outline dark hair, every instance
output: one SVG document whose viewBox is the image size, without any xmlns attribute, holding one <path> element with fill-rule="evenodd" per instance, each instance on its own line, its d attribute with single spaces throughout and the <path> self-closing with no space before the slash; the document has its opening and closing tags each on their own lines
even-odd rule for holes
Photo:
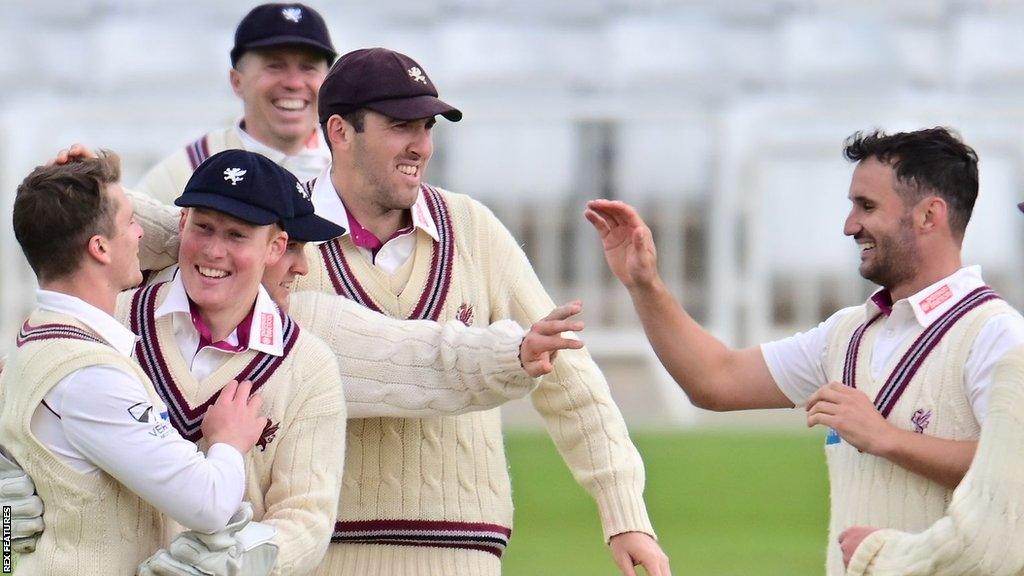
<svg viewBox="0 0 1024 576">
<path fill-rule="evenodd" d="M 949 205 L 949 218 L 950 228 L 956 236 L 962 239 L 971 216 L 978 192 L 979 183 L 977 166 L 978 160 L 977 153 L 960 139 L 959 135 L 943 126 L 911 132 L 904 132 L 888 135 L 879 130 L 869 133 L 856 132 L 845 140 L 844 155 L 848 160 L 858 162 L 872 157 L 894 168 L 898 184 L 897 190 L 905 200 L 918 200 L 929 194 L 937 195 Z"/>
<path fill-rule="evenodd" d="M 13 211 L 13 224 L 15 236 L 39 281 L 48 281 L 67 277 L 77 270 L 89 239 L 96 234 L 110 236 L 115 228 L 114 219 L 117 208 L 109 195 L 105 193 L 106 186 L 120 181 L 120 160 L 115 154 L 107 153 L 100 158 L 78 161 L 60 165 L 36 167 L 17 188 Z"/>
<path fill-rule="evenodd" d="M 352 125 L 356 133 L 362 133 L 365 129 L 365 118 L 369 109 L 363 108 L 357 109 L 340 115 L 342 119 Z M 324 135 L 324 140 L 327 142 L 328 150 L 331 151 L 331 146 L 328 134 L 327 123 L 326 121 L 321 125 L 321 129 Z"/>
</svg>

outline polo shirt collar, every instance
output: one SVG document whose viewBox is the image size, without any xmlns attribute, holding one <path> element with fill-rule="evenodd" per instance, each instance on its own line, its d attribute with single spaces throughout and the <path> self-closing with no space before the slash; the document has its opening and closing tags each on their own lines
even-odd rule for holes
<svg viewBox="0 0 1024 576">
<path fill-rule="evenodd" d="M 872 317 L 880 312 L 888 316 L 909 308 L 909 312 L 921 327 L 926 328 L 968 294 L 974 290 L 985 285 L 981 273 L 981 267 L 976 265 L 961 268 L 952 274 L 932 284 L 907 298 L 892 303 L 888 289 L 880 289 L 871 296 L 865 305 L 866 317 Z"/>
<path fill-rule="evenodd" d="M 275 356 L 282 356 L 284 352 L 282 315 L 265 289 L 260 285 L 255 304 L 249 316 L 248 329 L 244 320 L 224 341 L 225 347 L 213 342 L 214 347 L 236 352 L 248 349 L 266 353 Z M 192 315 L 192 305 L 179 274 L 175 274 L 174 278 L 169 283 L 167 295 L 155 312 L 156 318 L 175 313 L 186 314 L 190 320 L 187 324 L 201 336 L 203 332 L 202 325 L 196 323 L 199 314 Z M 247 332 L 239 338 L 239 328 Z"/>
</svg>

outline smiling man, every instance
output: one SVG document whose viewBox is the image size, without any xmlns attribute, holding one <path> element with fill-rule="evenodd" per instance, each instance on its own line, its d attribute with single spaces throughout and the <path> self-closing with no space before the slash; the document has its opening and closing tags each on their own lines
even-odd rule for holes
<svg viewBox="0 0 1024 576">
<path fill-rule="evenodd" d="M 960 249 L 978 192 L 977 153 L 943 127 L 889 135 L 879 132 L 853 135 L 846 141 L 845 156 L 856 164 L 849 190 L 852 205 L 843 230 L 861 247 L 860 275 L 881 286 L 866 303 L 841 310 L 813 329 L 783 340 L 741 350 L 730 349 L 697 324 L 677 303 L 658 275 L 652 235 L 635 210 L 622 202 L 591 201 L 586 216 L 600 233 L 609 267 L 627 288 L 657 355 L 695 405 L 716 411 L 807 406 L 807 424 L 830 426 L 826 441 L 832 498 L 827 574 L 835 576 L 845 573 L 837 537 L 845 527 L 867 524 L 919 531 L 941 517 L 953 491 L 968 469 L 988 407 L 994 368 L 1007 351 L 1024 342 L 1024 319 L 983 283 L 979 267 L 962 267 Z"/>
<path fill-rule="evenodd" d="M 262 154 L 293 173 L 302 181 L 315 177 L 330 161 L 330 155 L 317 124 L 317 99 L 319 88 L 336 55 L 325 21 L 315 10 L 299 3 L 275 4 L 258 5 L 244 17 L 236 29 L 234 45 L 230 54 L 232 68 L 228 77 L 233 91 L 243 102 L 243 117 L 233 125 L 207 134 L 163 160 L 146 174 L 135 188 L 165 203 L 171 203 L 182 191 L 193 171 L 210 156 L 226 149 L 242 149 Z"/>
<path fill-rule="evenodd" d="M 431 130 L 437 115 L 458 122 L 463 113 L 439 99 L 433 82 L 420 65 L 408 56 L 382 48 L 356 50 L 339 58 L 320 90 L 319 113 L 332 153 L 332 166 L 308 185 L 317 214 L 349 230 L 345 235 L 317 247 L 309 274 L 297 280 L 297 287 L 345 296 L 371 309 L 398 318 L 461 322 L 479 327 L 504 318 L 528 325 L 544 317 L 554 306 L 517 242 L 487 208 L 471 198 L 429 186 L 423 181 L 433 152 Z M 411 419 L 369 418 L 351 420 L 342 498 L 332 544 L 319 574 L 493 575 L 501 572 L 501 557 L 512 533 L 512 498 L 497 409 L 461 415 Z M 639 562 L 654 576 L 669 574 L 668 561 L 655 540 L 643 497 L 644 468 L 601 372 L 585 350 L 560 351 L 551 373 L 544 377 L 531 397 L 568 466 L 596 502 L 605 538 L 622 573 L 630 574 Z"/>
<path fill-rule="evenodd" d="M 205 438 L 199 426 L 216 393 L 211 383 L 232 378 L 251 380 L 264 401 L 264 414 L 270 419 L 247 463 L 246 498 L 252 505 L 256 519 L 275 528 L 279 552 L 273 574 L 305 574 L 317 566 L 329 539 L 340 487 L 346 412 L 335 355 L 324 343 L 281 311 L 260 283 L 266 268 L 275 264 L 286 254 L 288 237 L 280 224 L 295 214 L 285 198 L 295 190 L 295 177 L 260 154 L 231 149 L 212 156 L 198 168 L 175 203 L 186 210 L 180 221 L 180 272 L 171 280 L 124 293 L 118 299 L 118 318 L 141 336 L 135 355 L 169 408 L 171 422 L 186 439 L 202 442 Z M 301 223 L 311 239 L 324 240 L 340 233 L 341 229 L 319 219 Z"/>
</svg>

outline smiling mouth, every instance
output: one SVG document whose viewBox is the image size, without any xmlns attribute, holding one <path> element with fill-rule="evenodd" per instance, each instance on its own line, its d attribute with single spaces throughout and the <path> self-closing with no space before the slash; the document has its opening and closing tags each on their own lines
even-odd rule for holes
<svg viewBox="0 0 1024 576">
<path fill-rule="evenodd" d="M 875 248 L 875 243 L 873 242 L 867 242 L 858 245 L 862 254 L 866 252 Z"/>
<path fill-rule="evenodd" d="M 399 172 L 403 173 L 404 175 L 411 176 L 417 176 L 419 171 L 419 167 L 414 165 L 403 164 L 399 164 L 397 168 Z"/>
<path fill-rule="evenodd" d="M 309 102 L 303 99 L 285 98 L 280 98 L 272 101 L 272 104 L 278 109 L 284 111 L 301 111 L 309 107 Z"/>
<path fill-rule="evenodd" d="M 202 277 L 212 279 L 221 279 L 230 276 L 229 272 L 222 270 L 200 266 L 196 265 L 195 269 Z"/>
</svg>

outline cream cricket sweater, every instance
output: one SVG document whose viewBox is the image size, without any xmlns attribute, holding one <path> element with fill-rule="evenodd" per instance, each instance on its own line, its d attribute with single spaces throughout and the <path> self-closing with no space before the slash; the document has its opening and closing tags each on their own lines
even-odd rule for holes
<svg viewBox="0 0 1024 576">
<path fill-rule="evenodd" d="M 172 204 L 181 193 L 195 169 L 207 158 L 222 151 L 232 149 L 245 149 L 236 127 L 232 126 L 210 132 L 173 153 L 148 171 L 136 186 L 137 190 L 166 204 Z"/>
<path fill-rule="evenodd" d="M 224 384 L 233 379 L 249 379 L 263 400 L 263 413 L 270 420 L 258 445 L 246 455 L 246 500 L 253 504 L 255 519 L 273 525 L 277 531 L 274 541 L 280 546 L 275 574 L 294 575 L 310 573 L 319 563 L 329 541 L 339 490 L 339 478 L 344 457 L 346 414 L 336 361 L 327 346 L 313 335 L 300 330 L 289 318 L 285 318 L 285 355 L 280 358 L 250 350 L 235 355 L 203 381 L 194 379 L 176 343 L 170 314 L 155 320 L 153 313 L 166 296 L 168 284 L 164 283 L 123 293 L 118 298 L 117 318 L 141 336 L 135 356 L 167 405 L 171 422 L 184 438 L 199 442 L 203 440 L 200 426 L 205 413 Z"/>
<path fill-rule="evenodd" d="M 861 452 L 844 441 L 826 446 L 831 492 L 831 514 L 828 547 L 828 575 L 840 575 L 845 572 L 837 539 L 842 530 L 853 525 L 884 526 L 914 531 L 924 529 L 942 516 L 950 500 L 952 491 L 924 477 L 911 472 L 886 459 Z M 965 391 L 963 380 L 964 366 L 976 337 L 988 319 L 998 314 L 1015 313 L 1003 300 L 995 298 L 968 310 L 954 323 L 934 322 L 933 327 L 946 326 L 947 330 L 923 359 L 918 355 L 919 368 L 912 375 L 902 393 L 893 403 L 887 419 L 894 426 L 946 439 L 961 440 L 978 439 L 980 429 Z M 828 380 L 849 383 L 844 378 L 844 366 L 848 356 L 856 371 L 856 387 L 875 400 L 897 365 L 912 346 L 911 342 L 905 343 L 884 371 L 882 380 L 876 381 L 871 377 L 870 356 L 874 340 L 882 329 L 882 322 L 871 322 L 863 332 L 858 352 L 850 352 L 851 337 L 865 321 L 864 308 L 857 308 L 840 320 L 831 335 L 826 365 Z"/>
<path fill-rule="evenodd" d="M 157 510 L 105 473 L 86 475 L 73 469 L 38 442 L 30 430 L 32 414 L 46 394 L 62 379 L 76 370 L 95 365 L 110 365 L 135 375 L 145 388 L 156 410 L 163 410 L 163 405 L 145 374 L 128 358 L 118 353 L 82 324 L 70 316 L 37 310 L 29 318 L 19 337 L 19 347 L 12 355 L 0 379 L 0 443 L 8 448 L 35 483 L 38 494 L 45 503 L 43 518 L 46 528 L 40 537 L 35 552 L 19 557 L 17 574 L 68 576 L 130 576 L 135 574 L 139 564 L 159 549 L 162 538 L 162 516 Z"/>
<path fill-rule="evenodd" d="M 497 407 L 507 401 L 523 397 L 535 388 L 538 382 L 524 371 L 518 358 L 524 330 L 512 320 L 501 320 L 487 327 L 466 327 L 456 319 L 443 324 L 428 320 L 404 321 L 381 315 L 345 298 L 320 292 L 306 292 L 292 294 L 288 313 L 301 326 L 322 338 L 336 355 L 341 374 L 349 417 L 416 417 L 457 414 Z"/>
<path fill-rule="evenodd" d="M 512 503 L 498 410 L 448 417 L 413 419 L 376 418 L 350 421 L 342 499 L 333 541 L 346 543 L 331 548 L 319 574 L 495 574 L 500 572 L 500 558 L 512 529 Z M 296 290 L 311 289 L 346 295 L 367 306 L 399 318 L 458 319 L 469 325 L 484 325 L 496 319 L 510 318 L 526 326 L 545 316 L 554 307 L 519 246 L 489 210 L 467 196 L 424 189 L 441 240 L 437 242 L 419 231 L 414 256 L 404 269 L 389 276 L 360 255 L 348 235 L 320 246 L 308 277 L 298 278 Z M 558 356 L 552 373 L 545 377 L 531 397 L 573 474 L 596 500 L 606 538 L 629 530 L 654 534 L 643 502 L 644 468 L 602 374 L 585 351 L 563 351 Z"/>
<path fill-rule="evenodd" d="M 974 460 L 968 473 L 954 493 L 946 515 L 921 533 L 913 534 L 890 529 L 871 534 L 862 542 L 851 559 L 848 573 L 855 576 L 1008 576 L 1024 574 L 1024 463 L 1020 455 L 1024 443 L 1024 348 L 1019 348 L 1005 355 L 995 369 L 989 410 Z"/>
</svg>

